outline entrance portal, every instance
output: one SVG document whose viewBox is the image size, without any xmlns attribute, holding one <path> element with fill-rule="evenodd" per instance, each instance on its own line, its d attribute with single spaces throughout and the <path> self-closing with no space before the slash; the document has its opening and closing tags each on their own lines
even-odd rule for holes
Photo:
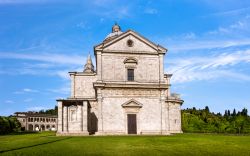
<svg viewBox="0 0 250 156">
<path fill-rule="evenodd" d="M 136 118 L 136 114 L 127 114 L 127 120 L 128 124 L 127 122 L 128 126 L 127 124 L 128 130 L 128 134 L 137 134 L 137 125 Z"/>
</svg>

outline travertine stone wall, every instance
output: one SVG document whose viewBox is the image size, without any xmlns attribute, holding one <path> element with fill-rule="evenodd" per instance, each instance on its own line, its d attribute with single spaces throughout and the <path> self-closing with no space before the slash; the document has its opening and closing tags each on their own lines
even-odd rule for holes
<svg viewBox="0 0 250 156">
<path fill-rule="evenodd" d="M 170 101 L 169 106 L 169 123 L 170 127 L 169 128 L 171 129 L 169 129 L 171 133 L 177 133 L 182 132 L 181 127 L 181 111 L 180 104 L 171 103 Z"/>
<path fill-rule="evenodd" d="M 106 98 L 111 97 L 120 97 L 118 98 L 127 97 L 131 97 L 129 98 L 138 97 L 148 97 L 150 98 L 155 97 L 159 97 L 160 95 L 160 91 L 157 89 L 130 89 L 122 88 L 124 89 L 118 88 L 107 88 L 102 90 L 102 97 Z"/>
<path fill-rule="evenodd" d="M 63 124 L 63 107 L 62 106 L 63 102 L 61 101 L 57 101 L 58 109 L 58 117 L 57 128 L 58 126 L 57 132 L 61 133 L 63 130 L 62 126 Z"/>
<path fill-rule="evenodd" d="M 136 114 L 137 114 L 137 134 L 160 134 L 161 132 L 161 105 L 159 97 L 160 91 L 152 89 L 153 90 L 141 89 L 114 89 L 116 90 L 108 89 L 103 89 L 103 119 L 104 133 L 122 133 L 127 134 L 127 115 L 128 113 L 121 105 L 132 99 L 139 101 L 143 105 Z M 133 114 L 135 112 L 130 112 Z"/>
<path fill-rule="evenodd" d="M 70 132 L 74 131 L 72 132 L 77 131 L 81 131 L 81 129 L 82 123 L 81 123 L 83 115 L 82 117 L 81 114 L 82 112 L 81 107 L 83 106 L 77 105 L 78 106 L 71 105 L 73 106 L 69 106 L 68 109 L 68 131 Z"/>
<path fill-rule="evenodd" d="M 96 74 L 95 76 L 91 76 L 75 75 L 70 76 L 73 77 L 71 83 L 71 97 L 74 98 L 95 98 L 95 89 L 93 87 L 93 81 L 94 83 L 97 79 Z"/>
<path fill-rule="evenodd" d="M 94 133 L 97 132 L 98 128 L 98 105 L 97 101 L 90 101 L 90 109 L 87 111 L 89 111 L 88 114 L 88 130 L 90 133 Z"/>
<path fill-rule="evenodd" d="M 139 38 L 137 38 L 132 35 L 128 35 L 130 36 L 125 37 L 122 39 L 118 41 L 114 44 L 111 45 L 106 48 L 104 48 L 104 51 L 118 51 L 116 50 L 123 51 L 131 51 L 146 52 L 157 53 L 157 51 L 138 39 Z M 134 41 L 132 42 L 134 42 L 132 47 L 127 46 L 127 42 L 129 39 Z"/>
<path fill-rule="evenodd" d="M 127 79 L 127 68 L 125 67 L 124 60 L 129 57 L 132 57 L 138 60 L 137 64 L 135 67 L 134 71 L 135 77 L 135 81 L 140 82 L 159 82 L 159 72 L 160 74 L 159 67 L 159 56 L 157 55 L 138 55 L 132 54 L 134 55 L 122 54 L 116 54 L 104 53 L 106 54 L 102 54 L 102 77 L 104 81 L 126 81 Z"/>
</svg>

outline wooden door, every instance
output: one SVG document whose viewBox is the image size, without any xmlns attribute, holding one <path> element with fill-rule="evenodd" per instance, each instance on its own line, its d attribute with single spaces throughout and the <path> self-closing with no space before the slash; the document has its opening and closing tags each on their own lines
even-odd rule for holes
<svg viewBox="0 0 250 156">
<path fill-rule="evenodd" d="M 136 114 L 127 114 L 127 120 L 128 124 L 127 122 L 128 126 L 127 124 L 128 130 L 128 134 L 137 134 L 137 125 L 136 118 Z"/>
</svg>

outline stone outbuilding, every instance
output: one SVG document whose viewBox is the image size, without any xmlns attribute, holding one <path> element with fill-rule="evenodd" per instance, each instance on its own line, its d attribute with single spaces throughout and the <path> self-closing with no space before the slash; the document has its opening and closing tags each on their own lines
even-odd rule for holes
<svg viewBox="0 0 250 156">
<path fill-rule="evenodd" d="M 171 94 L 170 89 L 170 82 L 171 74 L 164 74 L 164 56 L 168 49 L 154 43 L 132 30 L 122 32 L 120 26 L 116 24 L 112 28 L 112 32 L 105 38 L 103 42 L 94 47 L 94 54 L 96 62 L 96 69 L 95 71 L 90 54 L 82 72 L 69 72 L 71 80 L 71 95 L 66 99 L 58 99 L 58 128 L 57 135 L 88 135 L 92 134 L 99 135 L 124 135 L 128 134 L 149 135 L 167 135 L 171 133 L 182 133 L 181 126 L 181 106 L 183 102 L 178 94 Z"/>
<path fill-rule="evenodd" d="M 34 112 L 16 112 L 15 115 L 14 115 L 21 124 L 21 129 L 25 131 L 56 131 L 57 129 L 57 115 L 45 114 L 41 114 Z"/>
</svg>

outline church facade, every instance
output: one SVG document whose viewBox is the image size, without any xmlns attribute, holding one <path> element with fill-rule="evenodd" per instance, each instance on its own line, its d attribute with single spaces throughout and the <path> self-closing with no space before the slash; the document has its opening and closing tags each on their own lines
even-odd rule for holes
<svg viewBox="0 0 250 156">
<path fill-rule="evenodd" d="M 167 49 L 150 41 L 134 31 L 130 30 L 122 32 L 119 25 L 115 24 L 112 28 L 112 32 L 105 38 L 103 42 L 94 47 L 94 54 L 96 62 L 96 71 L 94 68 L 90 55 L 89 56 L 82 72 L 69 72 L 71 80 L 71 96 L 65 99 L 58 99 L 58 124 L 57 135 L 124 135 L 128 134 L 149 135 L 167 135 L 171 133 L 182 133 L 181 126 L 181 106 L 183 102 L 178 94 L 170 94 L 170 82 L 171 74 L 164 74 L 164 56 L 167 51 Z"/>
</svg>

